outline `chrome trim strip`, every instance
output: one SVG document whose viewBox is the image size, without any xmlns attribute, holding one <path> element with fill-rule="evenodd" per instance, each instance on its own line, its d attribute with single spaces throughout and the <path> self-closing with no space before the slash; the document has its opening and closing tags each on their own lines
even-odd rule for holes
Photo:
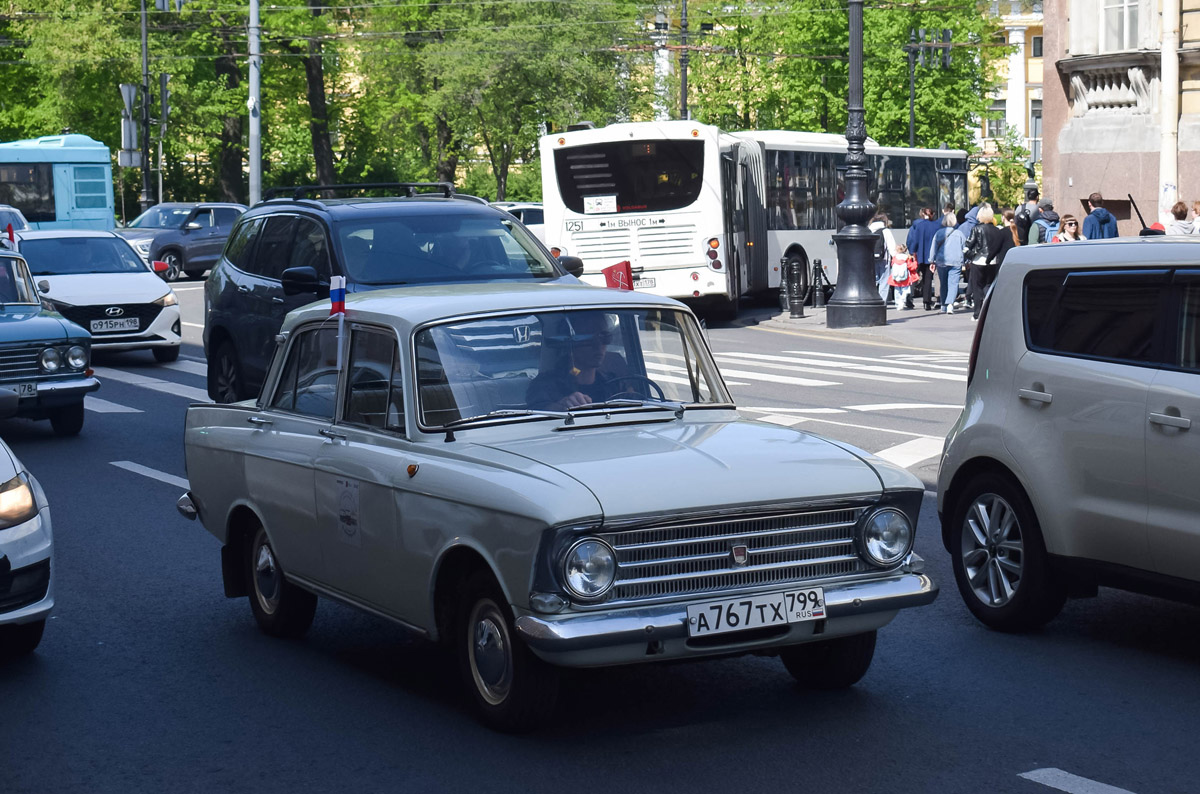
<svg viewBox="0 0 1200 794">
<path fill-rule="evenodd" d="M 812 560 L 799 560 L 730 569 L 704 571 L 682 574 L 672 574 L 655 577 L 646 577 L 638 579 L 618 579 L 613 587 L 617 588 L 636 585 L 650 584 L 667 581 L 678 581 L 727 575 L 736 575 L 798 567 L 802 567 L 841 562 L 860 561 L 860 557 L 855 554 L 819 558 Z M 794 583 L 780 583 L 778 587 L 804 586 L 809 583 L 792 582 Z M 844 541 L 841 545 L 847 545 L 848 541 Z M 721 597 L 716 593 L 712 597 Z M 667 563 L 674 561 L 668 559 Z"/>
<path fill-rule="evenodd" d="M 728 560 L 730 556 L 729 549 L 719 552 L 686 556 L 678 556 L 658 558 L 642 561 L 618 563 L 618 569 L 642 568 L 649 566 L 723 559 Z M 747 549 L 747 554 L 752 556 L 782 552 L 797 551 L 851 545 L 853 540 L 845 539 L 819 541 L 783 546 L 773 546 L 757 549 Z M 767 566 L 748 565 L 729 571 L 718 570 L 706 572 L 710 574 L 726 572 L 731 573 L 749 570 L 766 570 Z M 818 563 L 828 561 L 839 561 L 840 557 L 832 557 L 803 562 L 810 563 Z M 701 541 L 688 541 L 693 543 L 706 542 L 710 539 L 705 538 Z M 624 583 L 633 582 L 637 580 L 618 580 Z M 669 576 L 661 578 L 674 578 Z"/>
<path fill-rule="evenodd" d="M 309 580 L 284 572 L 285 578 L 295 584 L 318 595 L 329 598 L 397 624 L 426 638 L 430 636 L 427 630 L 368 605 L 343 593 L 315 583 Z"/>
<path fill-rule="evenodd" d="M 839 522 L 808 526 L 788 527 L 775 530 L 763 530 L 711 536 L 697 537 L 685 539 L 612 546 L 617 551 L 628 551 L 653 548 L 660 548 L 702 542 L 720 542 L 745 538 L 762 538 L 785 534 L 855 527 L 856 522 Z M 674 528 L 673 524 L 645 528 L 649 530 L 658 530 Z M 703 526 L 706 522 L 702 522 L 692 525 L 678 525 L 681 529 L 687 526 Z M 787 516 L 770 516 L 769 520 Z M 605 532 L 605 534 L 619 534 L 615 532 Z"/>
<path fill-rule="evenodd" d="M 68 381 L 59 381 L 43 383 L 38 383 L 37 388 L 38 393 L 63 391 L 68 392 L 79 390 L 89 392 L 94 391 L 100 388 L 100 382 L 95 376 L 81 379 Z"/>
</svg>

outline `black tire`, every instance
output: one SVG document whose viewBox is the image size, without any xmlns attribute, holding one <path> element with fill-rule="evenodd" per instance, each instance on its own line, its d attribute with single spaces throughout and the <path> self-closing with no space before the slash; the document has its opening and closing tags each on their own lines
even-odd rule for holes
<svg viewBox="0 0 1200 794">
<path fill-rule="evenodd" d="M 30 654 L 38 647 L 42 638 L 46 621 L 44 619 L 29 623 L 0 626 L 0 659 L 13 659 Z"/>
<path fill-rule="evenodd" d="M 246 562 L 247 590 L 253 615 L 261 630 L 271 636 L 286 638 L 300 638 L 307 632 L 314 619 L 317 603 L 317 596 L 287 581 L 282 568 L 278 563 L 264 528 L 258 527 L 247 547 L 248 551 Z"/>
<path fill-rule="evenodd" d="M 1054 575 L 1037 518 L 1025 492 L 1011 477 L 999 473 L 985 472 L 974 477 L 953 499 L 952 521 L 949 532 L 950 549 L 956 584 L 967 607 L 978 620 L 997 631 L 1015 632 L 1036 629 L 1055 617 L 1062 610 L 1067 594 L 1066 584 Z M 995 525 L 993 531 L 980 524 Z"/>
<path fill-rule="evenodd" d="M 244 394 L 245 387 L 236 351 L 231 340 L 225 340 L 219 344 L 208 361 L 207 378 L 207 390 L 210 397 L 215 403 L 232 403 L 245 399 Z"/>
<path fill-rule="evenodd" d="M 180 344 L 174 346 L 156 347 L 152 348 L 152 352 L 156 361 L 160 363 L 167 363 L 176 361 L 179 357 L 180 353 Z"/>
<path fill-rule="evenodd" d="M 206 271 L 202 269 L 199 270 L 195 269 L 185 269 L 184 272 L 187 277 L 193 279 L 199 279 L 204 276 Z"/>
<path fill-rule="evenodd" d="M 780 650 L 780 657 L 788 671 L 802 688 L 818 690 L 836 690 L 848 688 L 860 681 L 871 665 L 876 644 L 876 631 L 861 634 L 785 647 Z"/>
<path fill-rule="evenodd" d="M 560 670 L 538 659 L 516 635 L 511 611 L 499 586 L 489 572 L 479 571 L 468 577 L 457 609 L 453 632 L 453 642 L 463 684 L 470 695 L 477 714 L 483 723 L 495 730 L 507 733 L 527 732 L 546 722 L 554 712 L 560 684 Z M 488 652 L 486 659 L 480 651 Z"/>
<path fill-rule="evenodd" d="M 85 411 L 83 401 L 74 404 L 52 409 L 47 409 L 46 413 L 55 434 L 59 436 L 72 436 L 77 435 L 81 432 L 84 422 Z"/>
<path fill-rule="evenodd" d="M 168 270 L 161 274 L 165 281 L 172 282 L 178 280 L 185 265 L 183 256 L 177 249 L 169 249 L 160 253 L 159 260 L 165 262 L 168 266 Z"/>
</svg>

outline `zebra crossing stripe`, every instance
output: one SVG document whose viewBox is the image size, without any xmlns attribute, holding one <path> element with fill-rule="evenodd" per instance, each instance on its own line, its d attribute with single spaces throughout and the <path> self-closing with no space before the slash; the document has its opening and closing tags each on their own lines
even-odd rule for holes
<svg viewBox="0 0 1200 794">
<path fill-rule="evenodd" d="M 886 358 L 868 357 L 807 350 L 803 351 L 795 350 L 788 350 L 783 352 L 794 355 L 812 356 L 837 360 L 843 360 L 847 362 L 863 362 L 869 364 L 883 364 L 895 367 L 902 363 L 893 358 Z M 929 370 L 943 370 L 966 374 L 966 357 L 964 356 L 960 365 L 949 362 L 937 364 L 924 364 Z M 902 371 L 911 373 L 911 368 L 905 367 Z"/>
<path fill-rule="evenodd" d="M 767 369 L 783 370 L 810 374 L 832 376 L 890 383 L 919 383 L 917 379 L 863 373 L 847 368 L 834 371 L 802 366 L 795 366 L 794 364 L 772 363 L 773 361 L 790 362 L 795 360 L 789 358 L 762 354 L 724 353 L 717 353 L 715 357 L 720 361 L 731 361 L 738 364 L 750 364 Z"/>
</svg>

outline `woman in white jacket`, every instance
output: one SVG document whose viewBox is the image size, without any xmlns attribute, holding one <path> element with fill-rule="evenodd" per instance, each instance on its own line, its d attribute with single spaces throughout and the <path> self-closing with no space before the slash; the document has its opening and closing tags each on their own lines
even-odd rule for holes
<svg viewBox="0 0 1200 794">
<path fill-rule="evenodd" d="M 896 242 L 890 226 L 890 221 L 886 213 L 880 212 L 874 216 L 869 226 L 870 231 L 882 237 L 883 245 L 883 252 L 879 251 L 877 245 L 875 260 L 875 276 L 881 298 L 886 305 L 889 290 L 888 277 L 891 259 L 896 254 Z"/>
</svg>

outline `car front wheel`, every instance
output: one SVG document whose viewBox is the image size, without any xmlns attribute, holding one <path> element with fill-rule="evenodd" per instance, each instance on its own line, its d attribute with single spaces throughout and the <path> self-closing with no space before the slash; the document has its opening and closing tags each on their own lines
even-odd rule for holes
<svg viewBox="0 0 1200 794">
<path fill-rule="evenodd" d="M 207 379 L 207 390 L 210 397 L 217 403 L 232 403 L 241 400 L 243 387 L 240 367 L 235 349 L 231 341 L 227 340 L 219 345 L 208 362 Z"/>
<path fill-rule="evenodd" d="M 538 659 L 516 635 L 510 610 L 501 590 L 489 573 L 479 571 L 468 579 L 461 602 L 455 629 L 455 643 L 462 679 L 483 722 L 493 729 L 509 733 L 530 731 L 546 721 L 553 712 L 557 699 L 560 675 L 558 669 Z"/>
<path fill-rule="evenodd" d="M 172 282 L 178 280 L 183 269 L 184 264 L 182 256 L 177 251 L 172 250 L 161 253 L 160 260 L 166 263 L 168 268 L 162 275 L 165 281 Z"/>
<path fill-rule="evenodd" d="M 249 546 L 247 565 L 248 589 L 253 615 L 261 630 L 268 635 L 287 638 L 299 638 L 307 632 L 313 621 L 317 604 L 317 596 L 287 581 L 282 568 L 279 564 L 264 528 L 259 526 Z"/>
<path fill-rule="evenodd" d="M 61 436 L 72 436 L 77 435 L 81 432 L 84 422 L 85 411 L 83 402 L 81 401 L 75 404 L 47 410 L 47 415 L 55 434 Z"/>
<path fill-rule="evenodd" d="M 1066 586 L 1054 577 L 1037 518 L 1024 492 L 1008 478 L 994 473 L 983 473 L 969 482 L 957 500 L 950 535 L 952 560 L 956 582 L 961 595 L 972 614 L 986 625 L 997 630 L 1014 632 L 1031 630 L 1045 624 L 1060 612 L 1066 600 Z"/>
<path fill-rule="evenodd" d="M 31 654 L 38 646 L 42 638 L 46 622 L 44 619 L 34 622 L 14 625 L 0 626 L 0 659 L 10 659 Z"/>
<path fill-rule="evenodd" d="M 876 631 L 786 647 L 780 650 L 780 657 L 788 671 L 800 686 L 808 689 L 825 690 L 843 689 L 854 685 L 866 674 L 872 662 L 876 643 Z"/>
</svg>

